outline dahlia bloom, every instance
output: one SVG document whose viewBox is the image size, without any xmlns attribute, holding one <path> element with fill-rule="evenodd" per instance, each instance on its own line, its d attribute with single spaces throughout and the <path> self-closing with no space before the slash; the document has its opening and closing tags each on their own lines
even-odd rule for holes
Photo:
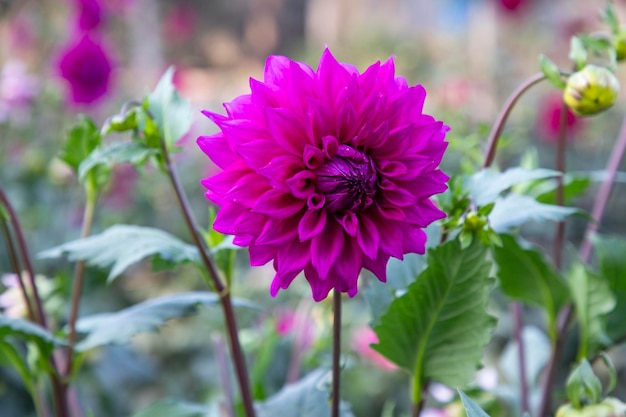
<svg viewBox="0 0 626 417">
<path fill-rule="evenodd" d="M 198 145 L 222 171 L 202 181 L 208 199 L 221 206 L 213 226 L 218 232 L 234 235 L 235 244 L 248 247 L 252 266 L 260 266 L 272 260 L 276 273 L 270 288 L 272 296 L 289 286 L 302 270 L 311 287 L 314 300 L 321 301 L 333 289 L 354 296 L 357 291 L 357 279 L 362 268 L 370 270 L 382 281 L 386 281 L 386 264 L 391 256 L 402 259 L 406 252 L 424 253 L 426 236 L 422 229 L 445 216 L 428 198 L 446 190 L 447 177 L 438 167 L 447 145 L 444 139 L 448 127 L 422 111 L 426 93 L 421 85 L 409 87 L 405 78 L 395 75 L 393 59 L 372 65 L 361 74 L 354 66 L 338 63 L 329 50 L 324 49 L 317 71 L 304 64 L 279 56 L 268 57 L 263 81 L 250 79 L 251 92 L 225 104 L 226 116 L 207 111 L 202 112 L 222 129 L 218 134 L 198 137 Z"/>
<path fill-rule="evenodd" d="M 111 76 L 112 66 L 110 59 L 102 44 L 93 39 L 88 34 L 84 34 L 74 43 L 68 46 L 63 53 L 59 63 L 60 74 L 69 84 L 71 100 L 76 103 L 90 104 L 102 97 L 107 93 Z"/>
</svg>

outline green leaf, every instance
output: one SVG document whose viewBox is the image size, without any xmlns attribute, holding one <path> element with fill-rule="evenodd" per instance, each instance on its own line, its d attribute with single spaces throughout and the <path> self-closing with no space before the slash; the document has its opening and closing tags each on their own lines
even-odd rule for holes
<svg viewBox="0 0 626 417">
<path fill-rule="evenodd" d="M 572 372 L 567 381 L 566 388 L 568 399 L 576 409 L 580 409 L 584 405 L 600 403 L 602 392 L 602 386 L 600 381 L 594 373 L 588 361 L 584 358 L 577 368 Z"/>
<path fill-rule="evenodd" d="M 483 206 L 496 201 L 500 194 L 515 185 L 530 181 L 555 177 L 563 175 L 560 172 L 546 169 L 533 169 L 531 170 L 519 167 L 515 167 L 501 173 L 491 169 L 484 169 L 471 176 L 468 181 L 467 186 L 470 191 L 470 195 L 478 206 Z"/>
<path fill-rule="evenodd" d="M 26 362 L 22 356 L 14 346 L 6 341 L 4 339 L 0 339 L 0 364 L 6 365 L 10 366 L 17 371 L 27 388 L 32 392 L 32 384 L 33 376 L 30 371 Z"/>
<path fill-rule="evenodd" d="M 132 415 L 132 417 L 196 417 L 219 416 L 218 407 L 190 403 L 168 399 L 159 401 L 140 411 Z"/>
<path fill-rule="evenodd" d="M 83 116 L 79 118 L 78 123 L 69 130 L 67 137 L 58 157 L 66 163 L 77 173 L 80 165 L 101 142 L 101 137 L 99 129 L 92 120 Z"/>
<path fill-rule="evenodd" d="M 175 89 L 173 82 L 174 68 L 170 67 L 161 78 L 155 89 L 147 98 L 148 105 L 147 109 L 156 123 L 164 139 L 168 149 L 171 149 L 180 138 L 190 129 L 192 121 L 192 111 L 189 102 L 181 98 Z"/>
<path fill-rule="evenodd" d="M 157 155 L 158 151 L 138 142 L 117 142 L 113 144 L 103 147 L 99 147 L 93 150 L 89 155 L 80 165 L 78 169 L 79 180 L 83 181 L 89 173 L 97 167 L 103 167 L 110 170 L 115 164 L 128 162 L 138 167 L 142 166 L 151 155 Z"/>
<path fill-rule="evenodd" d="M 610 340 L 606 334 L 606 327 L 607 315 L 615 308 L 615 299 L 607 282 L 603 277 L 590 271 L 582 263 L 576 263 L 569 274 L 568 280 L 574 303 L 579 328 L 580 341 L 578 355 L 579 360 L 593 356 L 599 347 L 610 345 Z"/>
<path fill-rule="evenodd" d="M 103 313 L 79 318 L 76 326 L 78 333 L 87 334 L 85 338 L 76 345 L 77 351 L 85 351 L 100 346 L 112 344 L 123 344 L 129 342 L 132 337 L 139 333 L 154 332 L 168 320 L 194 314 L 200 305 L 210 306 L 219 304 L 220 300 L 217 294 L 205 292 L 185 292 L 172 295 L 167 295 L 142 302 L 114 313 Z M 233 299 L 233 305 L 239 307 L 258 308 L 254 304 L 241 300 Z"/>
<path fill-rule="evenodd" d="M 545 310 L 548 317 L 548 330 L 551 340 L 555 340 L 556 334 L 556 320 L 559 309 L 569 301 L 570 297 L 567 285 L 560 277 L 558 272 L 546 259 L 542 251 L 536 248 L 522 248 L 512 235 L 501 235 L 502 247 L 494 247 L 493 255 L 498 268 L 498 276 L 502 290 L 509 297 Z"/>
<path fill-rule="evenodd" d="M 55 337 L 49 332 L 38 325 L 22 319 L 9 317 L 0 314 L 0 337 L 3 339 L 12 336 L 16 337 L 23 341 L 33 342 L 45 353 L 50 353 L 57 346 L 66 346 L 65 342 Z"/>
<path fill-rule="evenodd" d="M 606 281 L 614 295 L 616 302 L 616 307 L 608 316 L 608 320 L 606 328 L 608 337 L 615 341 L 620 340 L 626 336 L 626 320 L 622 319 L 626 316 L 626 280 L 623 278 L 626 274 L 626 239 L 619 237 L 594 235 L 592 240 L 597 253 L 599 272 Z"/>
<path fill-rule="evenodd" d="M 328 377 L 329 373 L 326 371 L 318 369 L 308 374 L 301 380 L 295 383 L 286 385 L 277 393 L 265 401 L 257 405 L 257 417 L 273 417 L 277 416 L 286 417 L 330 417 L 331 413 L 329 400 L 330 396 L 328 388 L 329 381 Z M 345 417 L 354 417 L 348 406 L 342 402 L 340 412 L 340 416 Z"/>
<path fill-rule="evenodd" d="M 409 286 L 406 293 L 392 302 L 386 314 L 382 316 L 380 324 L 374 328 L 380 342 L 372 348 L 411 373 L 413 377 L 413 402 L 419 402 L 422 388 L 427 381 L 437 381 L 449 386 L 458 386 L 467 383 L 477 369 L 484 345 L 488 342 L 495 324 L 495 319 L 486 312 L 491 281 L 489 277 L 490 265 L 486 258 L 488 249 L 476 242 L 466 250 L 461 250 L 457 241 L 450 241 L 428 252 L 428 266 L 413 284 Z"/>
<path fill-rule="evenodd" d="M 587 58 L 588 56 L 586 47 L 580 36 L 575 36 L 571 38 L 569 55 L 569 59 L 575 63 L 577 71 L 581 69 L 586 65 Z"/>
<path fill-rule="evenodd" d="M 91 265 L 104 268 L 112 266 L 108 278 L 109 282 L 119 276 L 129 267 L 147 257 L 158 256 L 164 261 L 174 264 L 189 262 L 200 266 L 199 254 L 196 247 L 188 244 L 168 233 L 159 229 L 129 225 L 116 225 L 101 233 L 66 243 L 39 253 L 39 258 L 58 258 L 66 254 L 70 261 L 84 260 Z"/>
<path fill-rule="evenodd" d="M 604 12 L 602 16 L 602 20 L 610 27 L 613 34 L 617 34 L 620 30 L 619 21 L 615 12 L 614 6 L 613 6 L 612 2 L 608 1 L 607 0 L 606 5 Z"/>
<path fill-rule="evenodd" d="M 458 392 L 461 400 L 466 411 L 467 417 L 489 417 L 489 415 L 472 400 L 464 394 L 465 393 L 458 388 Z"/>
<path fill-rule="evenodd" d="M 490 226 L 495 232 L 500 233 L 507 232 L 514 228 L 531 221 L 561 221 L 571 215 L 584 213 L 580 209 L 572 207 L 568 207 L 539 203 L 534 198 L 527 196 L 515 194 L 510 194 L 505 197 L 498 199 L 492 211 L 488 217 Z"/>
<path fill-rule="evenodd" d="M 586 191 L 591 183 L 591 180 L 588 174 L 566 174 L 563 178 L 563 182 L 564 204 L 570 204 L 573 198 L 580 196 Z M 535 196 L 537 201 L 547 204 L 556 204 L 556 196 L 557 180 L 545 180 L 531 188 L 532 195 Z"/>
<path fill-rule="evenodd" d="M 541 72 L 545 75 L 549 82 L 557 88 L 561 89 L 565 89 L 566 83 L 562 77 L 559 69 L 557 65 L 551 60 L 544 55 L 542 53 L 539 58 Z"/>
</svg>

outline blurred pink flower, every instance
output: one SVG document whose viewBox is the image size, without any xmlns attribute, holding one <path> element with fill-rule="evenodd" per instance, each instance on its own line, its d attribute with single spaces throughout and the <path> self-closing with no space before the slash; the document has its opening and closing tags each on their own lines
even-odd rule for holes
<svg viewBox="0 0 626 417">
<path fill-rule="evenodd" d="M 175 3 L 165 17 L 164 25 L 165 39 L 170 42 L 179 43 L 187 42 L 191 37 L 197 24 L 197 12 L 191 5 L 182 3 Z"/>
<path fill-rule="evenodd" d="M 257 267 L 273 261 L 276 274 L 269 289 L 272 296 L 287 288 L 303 270 L 315 301 L 322 301 L 332 289 L 354 296 L 358 289 L 358 278 L 362 267 L 370 270 L 382 281 L 386 281 L 386 266 L 390 257 L 401 258 L 407 253 L 424 253 L 426 238 L 423 228 L 446 216 L 429 198 L 446 190 L 447 177 L 438 167 L 447 145 L 444 139 L 449 127 L 422 112 L 427 92 L 421 85 L 409 87 L 405 78 L 396 75 L 393 59 L 372 65 L 362 73 L 351 65 L 339 63 L 326 47 L 316 71 L 307 65 L 281 56 L 270 56 L 266 62 L 264 81 L 250 80 L 251 93 L 224 104 L 227 115 L 204 111 L 221 130 L 218 134 L 198 137 L 198 145 L 223 172 L 203 180 L 207 198 L 221 206 L 213 226 L 218 232 L 235 235 L 234 244 L 249 247 L 250 263 Z"/>
<path fill-rule="evenodd" d="M 357 327 L 353 332 L 351 342 L 352 350 L 365 360 L 378 367 L 381 369 L 390 371 L 397 369 L 397 366 L 385 358 L 379 353 L 372 349 L 370 345 L 378 343 L 378 338 L 375 332 L 368 326 Z"/>
<path fill-rule="evenodd" d="M 561 115 L 563 110 L 563 103 L 561 94 L 550 94 L 542 98 L 539 104 L 539 108 L 537 116 L 536 127 L 539 138 L 548 142 L 554 143 L 558 140 Z M 571 140 L 579 133 L 584 126 L 584 122 L 582 118 L 578 117 L 566 107 L 566 126 L 567 138 Z"/>
<path fill-rule="evenodd" d="M 498 0 L 498 2 L 502 7 L 505 10 L 511 12 L 517 11 L 525 2 L 525 0 Z"/>
<path fill-rule="evenodd" d="M 98 0 L 73 0 L 75 4 L 77 15 L 77 29 L 84 31 L 89 31 L 98 28 L 103 21 L 103 12 L 101 4 Z"/>
<path fill-rule="evenodd" d="M 315 339 L 315 324 L 311 317 L 302 309 L 294 310 L 288 309 L 284 309 L 276 312 L 276 333 L 282 336 L 293 335 L 295 343 L 301 351 L 306 351 L 312 346 Z"/>
<path fill-rule="evenodd" d="M 111 78 L 112 68 L 111 60 L 102 43 L 88 34 L 84 34 L 77 39 L 73 38 L 68 46 L 63 50 L 59 65 L 60 75 L 67 81 L 69 89 L 69 97 L 74 104 L 90 104 L 102 98 L 108 92 Z"/>
<path fill-rule="evenodd" d="M 19 117 L 20 113 L 28 112 L 33 100 L 39 92 L 39 83 L 37 78 L 28 73 L 26 67 L 21 61 L 9 60 L 4 64 L 0 73 L 0 123 L 8 120 L 13 116 Z"/>
<path fill-rule="evenodd" d="M 26 301 L 20 288 L 17 275 L 13 274 L 3 274 L 0 280 L 5 289 L 0 295 L 0 308 L 7 317 L 18 318 L 27 318 L 28 314 Z"/>
</svg>

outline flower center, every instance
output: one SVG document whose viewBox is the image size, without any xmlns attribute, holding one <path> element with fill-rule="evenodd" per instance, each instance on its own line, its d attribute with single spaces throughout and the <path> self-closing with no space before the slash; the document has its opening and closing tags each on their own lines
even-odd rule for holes
<svg viewBox="0 0 626 417">
<path fill-rule="evenodd" d="M 350 211 L 355 212 L 361 211 L 373 203 L 373 198 L 376 193 L 377 176 L 374 164 L 370 157 L 362 152 L 347 145 L 339 145 L 334 154 L 330 158 L 326 158 L 322 166 L 314 170 L 317 177 L 317 191 L 324 195 L 326 201 L 325 208 L 330 212 Z"/>
</svg>

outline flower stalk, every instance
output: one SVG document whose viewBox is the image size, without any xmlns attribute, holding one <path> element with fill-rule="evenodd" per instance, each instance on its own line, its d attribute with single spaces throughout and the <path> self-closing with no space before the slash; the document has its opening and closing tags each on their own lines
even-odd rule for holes
<svg viewBox="0 0 626 417">
<path fill-rule="evenodd" d="M 164 138 L 161 139 L 161 147 L 164 166 L 174 191 L 186 224 L 194 242 L 197 247 L 202 261 L 208 273 L 207 285 L 217 293 L 220 299 L 226 325 L 228 340 L 230 347 L 246 417 L 256 417 L 245 358 L 238 336 L 238 328 L 234 312 L 230 290 L 223 282 L 214 263 L 210 257 L 203 239 L 200 234 L 197 227 L 188 201 L 173 167 L 169 153 Z"/>
<path fill-rule="evenodd" d="M 332 394 L 331 417 L 339 417 L 340 413 L 340 377 L 341 369 L 340 365 L 341 347 L 341 320 L 342 313 L 341 309 L 342 305 L 341 293 L 335 289 L 333 296 L 333 336 L 332 359 Z"/>
</svg>

